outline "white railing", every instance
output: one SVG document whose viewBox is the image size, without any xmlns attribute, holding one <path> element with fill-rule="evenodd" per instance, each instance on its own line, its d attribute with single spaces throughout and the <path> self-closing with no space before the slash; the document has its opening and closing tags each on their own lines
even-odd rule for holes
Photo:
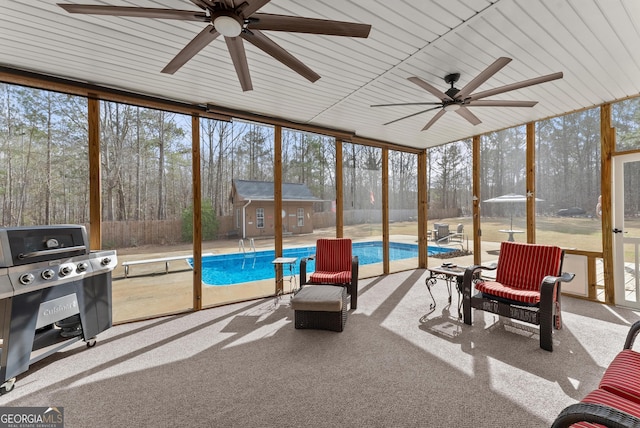
<svg viewBox="0 0 640 428">
<path fill-rule="evenodd" d="M 239 242 L 239 247 L 238 251 L 244 253 L 245 255 L 247 251 L 245 246 L 244 239 L 240 239 Z M 250 238 L 249 242 L 249 246 L 255 256 L 256 250 L 255 243 L 253 238 Z"/>
</svg>

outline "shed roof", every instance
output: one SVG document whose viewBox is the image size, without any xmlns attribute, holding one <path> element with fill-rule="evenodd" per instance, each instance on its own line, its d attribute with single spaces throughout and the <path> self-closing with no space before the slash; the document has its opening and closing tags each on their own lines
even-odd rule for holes
<svg viewBox="0 0 640 428">
<path fill-rule="evenodd" d="M 233 180 L 233 184 L 236 193 L 240 199 L 247 200 L 253 200 L 274 201 L 274 183 L 266 181 L 240 180 Z M 282 183 L 282 197 L 283 201 L 311 201 L 309 202 L 321 201 L 321 199 L 313 195 L 306 184 L 290 183 Z"/>
</svg>

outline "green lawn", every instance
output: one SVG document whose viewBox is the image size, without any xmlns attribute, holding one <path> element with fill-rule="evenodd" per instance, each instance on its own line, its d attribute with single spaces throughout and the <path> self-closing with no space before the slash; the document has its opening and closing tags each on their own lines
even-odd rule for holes
<svg viewBox="0 0 640 428">
<path fill-rule="evenodd" d="M 587 251 L 602 251 L 602 233 L 600 220 L 592 218 L 574 217 L 536 217 L 536 243 L 551 244 L 574 248 Z M 502 229 L 509 229 L 510 223 L 510 217 L 481 218 L 482 239 L 486 241 L 500 242 L 506 239 L 506 234 L 498 231 Z M 459 223 L 463 224 L 465 232 L 471 235 L 473 227 L 471 218 L 467 217 L 432 220 L 428 221 L 430 230 L 435 222 L 450 224 L 450 230 L 454 230 Z M 417 222 L 400 222 L 390 225 L 390 234 L 417 234 Z M 640 219 L 626 219 L 625 224 L 625 230 L 628 236 L 640 236 Z M 513 217 L 513 228 L 526 231 L 526 222 L 524 217 Z M 525 233 L 516 235 L 516 240 L 525 241 Z"/>
<path fill-rule="evenodd" d="M 585 251 L 602 252 L 602 228 L 600 219 L 580 217 L 540 217 L 536 217 L 536 242 L 542 244 L 548 244 Z M 510 228 L 510 217 L 481 218 L 482 241 L 499 242 L 507 240 L 507 235 L 499 230 Z M 382 229 L 380 224 L 363 224 L 357 225 L 345 226 L 345 236 L 356 238 L 381 235 Z M 448 223 L 451 231 L 455 231 L 458 224 L 462 223 L 471 242 L 473 226 L 471 217 L 461 217 L 429 220 L 428 227 L 433 230 L 433 223 Z M 417 235 L 417 222 L 407 222 L 391 223 L 390 228 L 390 235 Z M 626 237 L 640 237 L 640 219 L 626 219 L 625 224 Z M 513 228 L 519 230 L 526 231 L 526 221 L 524 217 L 513 217 Z M 515 235 L 516 242 L 526 242 L 525 233 Z M 627 261 L 633 261 L 630 247 L 626 255 Z"/>
</svg>

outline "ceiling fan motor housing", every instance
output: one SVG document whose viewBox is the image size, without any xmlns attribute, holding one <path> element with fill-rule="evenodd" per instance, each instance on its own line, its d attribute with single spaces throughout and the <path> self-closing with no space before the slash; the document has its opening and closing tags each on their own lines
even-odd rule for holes
<svg viewBox="0 0 640 428">
<path fill-rule="evenodd" d="M 236 14 L 230 11 L 218 11 L 211 14 L 211 21 L 217 31 L 225 37 L 237 37 L 241 32 L 243 28 L 243 19 Z"/>
</svg>

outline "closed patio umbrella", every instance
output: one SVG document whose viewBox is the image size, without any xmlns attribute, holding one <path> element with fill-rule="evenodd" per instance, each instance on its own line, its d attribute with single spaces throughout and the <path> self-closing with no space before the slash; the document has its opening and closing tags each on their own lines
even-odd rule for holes
<svg viewBox="0 0 640 428">
<path fill-rule="evenodd" d="M 507 203 L 511 204 L 510 215 L 510 230 L 513 230 L 513 204 L 518 203 L 526 203 L 527 199 L 527 196 L 513 193 L 503 195 L 486 200 L 482 202 L 491 203 Z M 535 198 L 535 201 L 544 201 L 541 199 Z"/>
</svg>

